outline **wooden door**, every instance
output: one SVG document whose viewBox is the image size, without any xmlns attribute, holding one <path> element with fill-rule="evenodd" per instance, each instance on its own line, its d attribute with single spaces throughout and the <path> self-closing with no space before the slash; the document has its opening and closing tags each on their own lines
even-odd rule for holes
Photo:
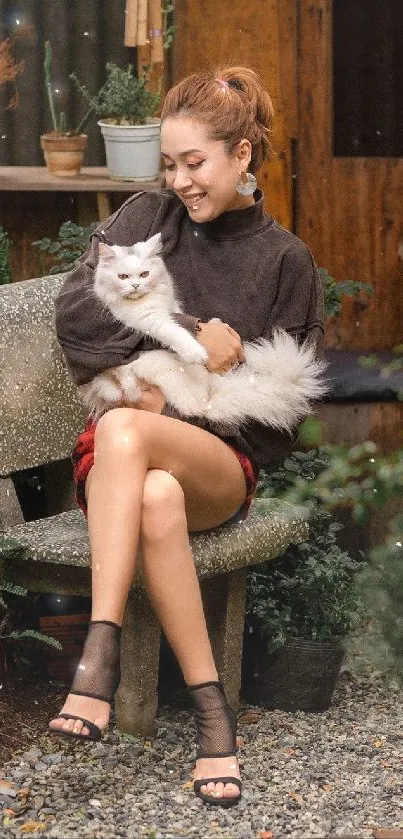
<svg viewBox="0 0 403 839">
<path fill-rule="evenodd" d="M 332 347 L 343 346 L 352 349 L 387 349 L 403 342 L 403 159 L 398 157 L 354 156 L 334 156 L 333 56 L 337 60 L 333 45 L 333 15 L 332 0 L 299 0 L 298 49 L 298 191 L 296 232 L 311 248 L 318 264 L 324 266 L 339 280 L 350 279 L 370 282 L 375 290 L 374 298 L 353 303 L 346 300 L 341 317 L 330 324 L 327 333 L 327 344 Z M 374 97 L 374 109 L 378 107 L 379 131 L 393 122 L 381 97 L 377 104 Z M 351 0 L 350 14 L 368 15 L 370 6 L 361 0 Z M 390 57 L 391 67 L 388 73 L 402 73 L 402 51 Z M 361 22 L 369 28 L 369 37 L 375 22 L 362 17 Z M 391 50 L 387 32 L 381 43 L 384 50 Z M 354 21 L 346 15 L 346 38 Z M 392 1 L 391 5 L 400 20 L 398 5 Z"/>
</svg>

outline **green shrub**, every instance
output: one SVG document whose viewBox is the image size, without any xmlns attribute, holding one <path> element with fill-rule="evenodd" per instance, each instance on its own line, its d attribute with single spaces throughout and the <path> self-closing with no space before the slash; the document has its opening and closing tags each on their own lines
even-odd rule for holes
<svg viewBox="0 0 403 839">
<path fill-rule="evenodd" d="M 326 468 L 309 481 L 298 478 L 287 494 L 288 500 L 297 504 L 320 504 L 323 509 L 332 510 L 338 507 L 347 508 L 358 522 L 365 525 L 373 509 L 382 509 L 391 500 L 403 497 L 403 447 L 387 455 L 380 454 L 374 442 L 369 441 L 353 447 L 343 445 L 326 447 L 328 462 Z M 376 624 L 378 631 L 362 640 L 367 658 L 384 670 L 393 673 L 403 684 L 403 513 L 398 513 L 385 524 L 385 537 L 383 543 L 368 552 L 367 561 L 360 570 L 356 578 L 356 590 L 367 609 L 367 613 Z"/>
<path fill-rule="evenodd" d="M 113 63 L 108 63 L 106 67 L 107 73 L 107 79 L 98 92 L 92 96 L 85 86 L 81 84 L 74 73 L 69 76 L 76 85 L 79 91 L 94 113 L 104 121 L 120 125 L 129 125 L 144 124 L 148 117 L 152 117 L 158 109 L 161 99 L 161 92 L 153 93 L 147 88 L 149 80 L 147 68 L 138 76 L 134 74 L 132 65 L 122 68 Z"/>
<path fill-rule="evenodd" d="M 360 599 L 355 584 L 355 578 L 362 565 L 340 548 L 337 542 L 336 533 L 341 527 L 323 507 L 313 500 L 311 506 L 309 539 L 304 543 L 289 547 L 281 557 L 256 566 L 247 575 L 247 619 L 252 629 L 258 632 L 265 641 L 269 652 L 273 652 L 284 644 L 287 639 L 296 637 L 311 640 L 341 639 L 350 633 L 357 624 L 362 610 Z M 273 473 L 264 473 L 258 487 L 258 498 L 282 495 L 295 485 L 296 480 L 310 483 L 327 468 L 329 458 L 325 449 L 316 449 L 308 452 L 295 452 Z"/>
<path fill-rule="evenodd" d="M 4 228 L 0 225 L 0 285 L 4 284 L 11 283 L 12 279 L 10 261 L 10 251 L 12 244 L 8 234 Z"/>
</svg>

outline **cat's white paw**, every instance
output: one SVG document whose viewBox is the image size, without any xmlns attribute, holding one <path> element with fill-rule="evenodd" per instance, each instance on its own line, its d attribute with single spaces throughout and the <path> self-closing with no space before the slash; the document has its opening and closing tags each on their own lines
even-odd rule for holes
<svg viewBox="0 0 403 839">
<path fill-rule="evenodd" d="M 202 345 L 197 345 L 191 348 L 182 349 L 180 353 L 181 358 L 186 362 L 189 363 L 204 364 L 208 357 L 207 351 L 205 349 Z"/>
</svg>

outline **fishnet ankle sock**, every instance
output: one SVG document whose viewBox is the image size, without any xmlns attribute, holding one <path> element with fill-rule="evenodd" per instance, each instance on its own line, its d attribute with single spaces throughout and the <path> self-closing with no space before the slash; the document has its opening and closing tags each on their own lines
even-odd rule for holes
<svg viewBox="0 0 403 839">
<path fill-rule="evenodd" d="M 236 715 L 230 707 L 227 702 L 222 685 L 218 682 L 209 682 L 194 686 L 188 686 L 194 703 L 196 723 L 198 731 L 199 747 L 197 758 L 206 757 L 228 757 L 236 754 Z"/>
<path fill-rule="evenodd" d="M 96 621 L 89 624 L 89 629 L 82 656 L 75 675 L 70 693 L 99 699 L 110 703 L 118 686 L 120 679 L 120 645 L 121 627 L 114 623 L 106 621 Z"/>
</svg>

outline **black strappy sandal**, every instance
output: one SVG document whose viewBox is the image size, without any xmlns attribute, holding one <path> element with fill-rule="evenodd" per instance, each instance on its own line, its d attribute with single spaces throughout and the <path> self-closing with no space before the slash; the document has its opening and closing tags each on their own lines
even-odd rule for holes
<svg viewBox="0 0 403 839">
<path fill-rule="evenodd" d="M 70 693 L 76 695 L 97 699 L 111 704 L 120 681 L 120 646 L 121 626 L 109 621 L 91 621 L 82 656 L 75 675 Z M 98 741 L 102 735 L 102 730 L 94 723 L 81 716 L 77 716 L 66 712 L 61 712 L 56 718 L 78 720 L 89 729 L 89 734 L 85 734 L 56 728 L 48 728 L 50 732 L 59 736 L 74 738 L 85 740 Z"/>
<path fill-rule="evenodd" d="M 236 757 L 236 733 L 237 721 L 235 713 L 228 705 L 221 682 L 212 681 L 188 687 L 195 707 L 195 714 L 199 740 L 199 750 L 196 758 Z M 194 780 L 194 793 L 208 805 L 219 806 L 227 808 L 235 805 L 241 800 L 242 785 L 239 779 L 234 777 L 216 777 Z M 201 787 L 211 782 L 236 785 L 241 793 L 235 797 L 215 797 L 201 791 Z"/>
</svg>

